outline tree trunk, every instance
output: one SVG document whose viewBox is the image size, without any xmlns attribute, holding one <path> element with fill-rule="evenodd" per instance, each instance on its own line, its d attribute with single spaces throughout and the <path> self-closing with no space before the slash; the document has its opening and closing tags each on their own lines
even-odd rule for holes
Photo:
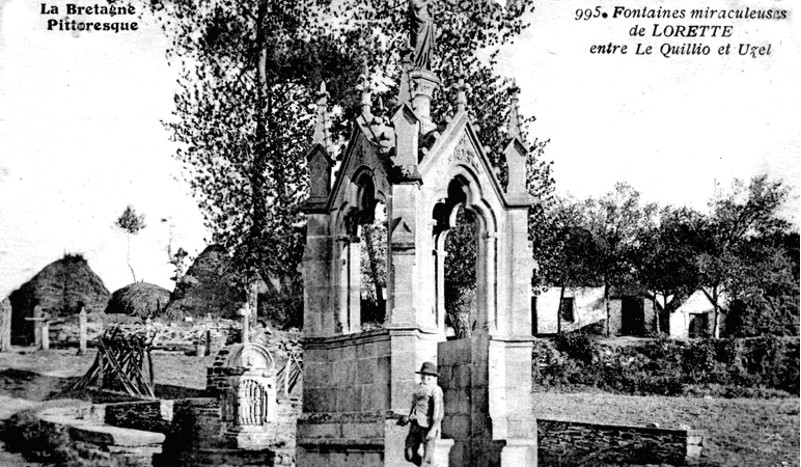
<svg viewBox="0 0 801 467">
<path fill-rule="evenodd" d="M 127 235 L 127 249 L 126 258 L 127 264 L 132 274 L 133 282 L 136 283 L 136 277 L 130 261 L 130 235 L 131 234 Z"/>
<path fill-rule="evenodd" d="M 376 299 L 377 305 L 380 310 L 385 310 L 383 294 L 383 290 L 378 272 L 377 258 L 375 256 L 373 249 L 373 235 L 372 237 L 373 230 L 371 226 L 367 225 L 363 229 L 365 240 L 365 245 L 367 249 L 371 278 L 373 281 L 376 293 Z"/>
<path fill-rule="evenodd" d="M 718 293 L 718 289 L 716 285 L 712 289 L 712 293 L 714 313 L 713 324 L 712 335 L 715 339 L 719 338 L 719 308 L 718 299 L 719 301 Z"/>
<path fill-rule="evenodd" d="M 247 303 L 250 313 L 249 320 L 250 324 L 255 324 L 257 320 L 258 312 L 258 275 L 254 275 L 249 278 L 247 286 Z"/>
<path fill-rule="evenodd" d="M 252 217 L 247 247 L 250 259 L 256 258 L 257 264 L 250 264 L 251 268 L 263 269 L 262 259 L 259 251 L 262 247 L 260 239 L 266 227 L 267 212 L 265 204 L 265 188 L 266 183 L 265 174 L 267 166 L 267 146 L 266 109 L 267 105 L 266 94 L 266 33 L 263 26 L 264 19 L 267 13 L 267 0 L 260 0 L 258 7 L 255 29 L 256 29 L 256 42 L 259 55 L 256 70 L 256 114 L 255 136 L 253 160 L 249 175 L 249 180 L 251 191 L 251 209 Z"/>
<path fill-rule="evenodd" d="M 656 331 L 657 336 L 661 335 L 661 323 L 659 309 L 657 302 L 658 298 L 658 294 L 655 292 L 652 299 L 652 308 L 654 315 L 655 333 Z"/>
<path fill-rule="evenodd" d="M 606 314 L 606 318 L 605 333 L 606 337 L 610 337 L 610 315 L 611 317 L 609 298 L 609 290 L 610 286 L 606 280 L 604 282 L 604 301 Z"/>
<path fill-rule="evenodd" d="M 562 302 L 564 298 L 565 287 L 563 284 L 560 288 L 560 293 L 558 305 L 557 310 L 557 334 L 562 332 L 562 320 L 561 316 Z"/>
</svg>

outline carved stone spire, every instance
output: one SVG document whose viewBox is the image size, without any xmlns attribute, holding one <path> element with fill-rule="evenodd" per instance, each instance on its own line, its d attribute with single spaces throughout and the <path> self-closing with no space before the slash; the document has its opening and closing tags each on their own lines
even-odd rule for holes
<svg viewBox="0 0 801 467">
<path fill-rule="evenodd" d="M 312 144 L 306 155 L 307 165 L 309 172 L 309 196 L 301 208 L 305 213 L 318 213 L 324 210 L 330 190 L 331 171 L 333 166 L 331 140 L 329 131 L 328 108 L 328 94 L 326 90 L 325 82 L 321 82 L 320 87 L 315 96 L 317 105 Z"/>
<path fill-rule="evenodd" d="M 506 191 L 510 196 L 523 197 L 527 196 L 526 183 L 526 167 L 527 151 L 523 143 L 518 106 L 519 108 L 519 89 L 514 81 L 508 91 L 511 98 L 511 105 L 510 112 L 507 124 L 507 129 L 510 139 L 504 151 L 507 163 L 508 171 L 508 180 Z"/>
<path fill-rule="evenodd" d="M 462 65 L 460 61 L 457 68 L 457 82 L 456 89 L 457 87 L 456 105 L 456 113 L 465 111 L 467 107 L 466 88 L 464 77 L 464 70 Z"/>
<path fill-rule="evenodd" d="M 316 101 L 317 105 L 314 130 L 313 139 L 312 144 L 319 143 L 327 150 L 329 149 L 328 118 L 327 119 L 328 101 L 328 95 L 324 81 L 322 81 L 319 89 L 316 95 Z"/>
<path fill-rule="evenodd" d="M 511 97 L 510 112 L 507 124 L 507 130 L 510 137 L 522 140 L 522 136 L 519 113 L 519 92 L 520 90 L 513 79 L 511 86 L 508 91 Z"/>
<path fill-rule="evenodd" d="M 413 50 L 411 47 L 407 38 L 400 52 L 401 62 L 401 73 L 399 85 L 399 89 L 397 103 L 400 105 L 406 102 L 410 102 L 412 98 L 410 86 L 410 78 L 409 74 L 412 68 L 412 58 Z"/>
</svg>

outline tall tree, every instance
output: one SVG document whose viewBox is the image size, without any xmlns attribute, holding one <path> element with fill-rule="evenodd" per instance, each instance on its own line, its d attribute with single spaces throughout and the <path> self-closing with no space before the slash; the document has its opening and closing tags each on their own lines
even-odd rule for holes
<svg viewBox="0 0 801 467">
<path fill-rule="evenodd" d="M 658 218 L 653 222 L 646 222 L 645 228 L 640 231 L 638 240 L 632 252 L 631 262 L 635 279 L 643 289 L 643 296 L 653 303 L 655 314 L 655 328 L 658 334 L 665 328 L 670 312 L 678 308 L 699 287 L 700 275 L 698 267 L 698 258 L 704 247 L 703 227 L 704 219 L 701 214 L 688 208 L 665 207 L 660 210 Z"/>
<path fill-rule="evenodd" d="M 136 212 L 136 210 L 129 204 L 115 223 L 116 227 L 123 231 L 126 235 L 127 241 L 126 260 L 132 275 L 133 282 L 137 281 L 134 270 L 131 264 L 130 254 L 131 238 L 139 233 L 143 229 L 146 227 L 145 216 Z"/>
<path fill-rule="evenodd" d="M 530 210 L 529 221 L 529 229 L 532 234 L 532 245 L 537 266 L 533 278 L 535 286 L 534 291 L 535 295 L 545 288 L 555 286 L 560 288 L 560 303 L 563 301 L 566 289 L 570 287 L 583 287 L 601 284 L 597 261 L 599 256 L 593 236 L 583 223 L 584 219 L 583 205 L 571 199 L 554 197 Z M 557 312 L 557 333 L 562 331 L 561 314 Z"/>
<path fill-rule="evenodd" d="M 606 335 L 610 333 L 610 306 L 609 293 L 612 286 L 623 284 L 631 279 L 632 269 L 631 260 L 642 234 L 648 226 L 651 219 L 657 208 L 654 204 L 640 205 L 640 193 L 628 184 L 619 182 L 615 184 L 614 190 L 599 198 L 591 198 L 586 200 L 581 208 L 585 217 L 584 222 L 595 243 L 597 272 L 603 285 L 606 314 Z"/>
<path fill-rule="evenodd" d="M 447 317 L 453 328 L 457 338 L 470 337 L 473 325 L 470 321 L 471 311 L 475 305 L 476 289 L 477 228 L 475 214 L 471 211 L 465 209 L 459 205 L 455 224 L 449 229 L 445 242 L 445 249 L 447 253 L 444 266 L 445 300 Z"/>
<path fill-rule="evenodd" d="M 167 125 L 174 139 L 182 144 L 176 155 L 183 164 L 213 240 L 233 252 L 240 270 L 250 278 L 296 276 L 302 248 L 302 218 L 297 208 L 305 193 L 305 163 L 303 155 L 311 135 L 311 96 L 321 80 L 326 80 L 333 102 L 331 129 L 334 142 L 342 143 L 360 103 L 354 86 L 365 67 L 377 101 L 394 104 L 400 73 L 400 51 L 408 41 L 408 1 L 354 0 L 299 2 L 292 0 L 248 0 L 240 2 L 187 0 L 157 1 L 147 3 L 172 41 L 167 56 L 182 69 L 174 115 Z M 468 94 L 472 116 L 479 125 L 481 139 L 490 147 L 492 160 L 503 170 L 501 147 L 506 139 L 502 124 L 509 112 L 508 83 L 497 75 L 494 62 L 498 47 L 518 34 L 528 24 L 524 15 L 534 0 L 510 2 L 504 9 L 492 0 L 472 1 L 440 0 L 431 2 L 431 11 L 438 29 L 436 50 L 430 67 L 443 80 L 445 95 L 456 92 L 447 86 L 454 82 L 460 63 L 469 84 Z M 452 111 L 453 99 L 437 99 L 431 112 L 439 123 Z M 484 51 L 488 59 L 480 61 L 475 52 Z"/>
<path fill-rule="evenodd" d="M 719 334 L 722 297 L 729 291 L 730 299 L 755 297 L 770 286 L 771 282 L 780 281 L 777 271 L 785 270 L 793 278 L 792 269 L 782 266 L 782 255 L 777 244 L 768 240 L 789 232 L 789 223 L 779 214 L 789 195 L 789 189 L 780 181 L 770 181 L 765 174 L 752 178 L 748 184 L 736 179 L 730 191 L 717 193 L 710 202 L 710 217 L 705 235 L 707 240 L 706 250 L 699 258 L 698 264 L 702 277 L 702 290 L 714 309 L 713 336 Z M 773 278 L 766 283 L 760 281 L 767 277 Z"/>
</svg>

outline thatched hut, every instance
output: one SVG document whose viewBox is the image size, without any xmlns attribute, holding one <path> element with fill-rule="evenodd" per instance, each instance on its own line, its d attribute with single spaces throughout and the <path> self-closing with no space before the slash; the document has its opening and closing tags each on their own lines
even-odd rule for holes
<svg viewBox="0 0 801 467">
<path fill-rule="evenodd" d="M 186 316 L 205 316 L 209 314 L 215 317 L 236 318 L 236 312 L 245 300 L 244 289 L 237 285 L 236 274 L 230 258 L 224 248 L 219 245 L 210 245 L 202 252 L 198 256 L 192 265 L 177 283 L 164 315 L 174 318 Z"/>
<path fill-rule="evenodd" d="M 28 345 L 34 340 L 34 324 L 26 319 L 34 316 L 35 310 L 52 317 L 63 317 L 78 313 L 83 305 L 87 312 L 103 312 L 111 295 L 100 278 L 92 271 L 84 257 L 79 254 L 67 254 L 62 258 L 48 265 L 32 278 L 9 296 L 12 307 L 12 343 L 19 345 Z"/>
<path fill-rule="evenodd" d="M 154 284 L 142 282 L 136 282 L 123 287 L 113 293 L 105 311 L 108 314 L 116 313 L 145 318 L 149 316 L 154 317 L 159 316 L 166 307 L 170 299 L 170 292 L 166 289 Z"/>
</svg>

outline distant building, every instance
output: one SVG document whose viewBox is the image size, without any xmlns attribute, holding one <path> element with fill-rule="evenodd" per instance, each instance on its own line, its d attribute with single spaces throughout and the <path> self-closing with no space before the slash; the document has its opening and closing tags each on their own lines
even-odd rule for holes
<svg viewBox="0 0 801 467">
<path fill-rule="evenodd" d="M 700 289 L 691 295 L 679 308 L 671 312 L 669 319 L 669 336 L 676 338 L 691 338 L 708 336 L 712 335 L 715 316 L 714 315 L 714 308 L 712 304 Z M 722 334 L 725 329 L 726 315 L 723 309 L 725 305 L 720 311 L 718 335 Z M 726 303 L 725 295 L 721 300 L 721 303 Z"/>
<path fill-rule="evenodd" d="M 595 324 L 604 322 L 607 317 L 603 287 L 566 287 L 562 293 L 561 287 L 549 287 L 536 296 L 532 297 L 532 335 L 546 335 L 574 331 Z M 609 335 L 644 336 L 655 331 L 655 307 L 652 301 L 644 298 L 641 290 L 635 286 L 611 287 L 609 295 Z M 674 338 L 690 338 L 711 335 L 714 321 L 714 308 L 701 290 L 694 293 L 662 323 L 662 331 Z M 719 332 L 725 325 L 725 314 L 721 311 Z"/>
</svg>

